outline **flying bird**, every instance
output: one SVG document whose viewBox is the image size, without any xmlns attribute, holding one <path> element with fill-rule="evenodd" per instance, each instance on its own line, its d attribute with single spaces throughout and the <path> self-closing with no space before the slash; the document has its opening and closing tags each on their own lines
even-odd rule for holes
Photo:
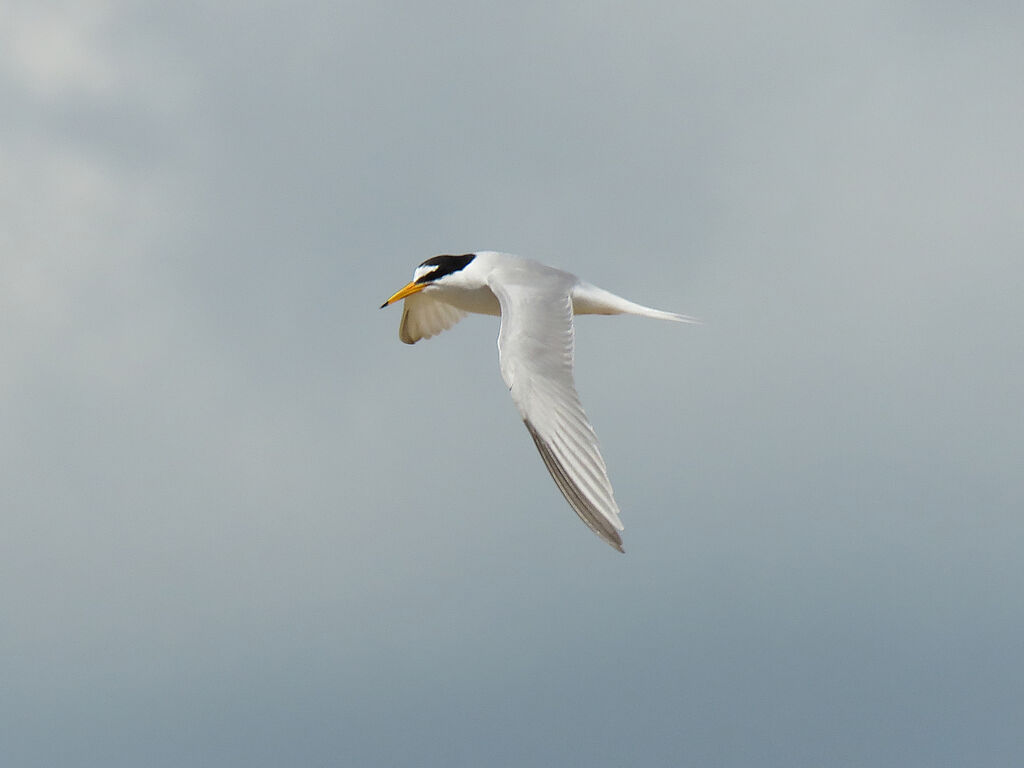
<svg viewBox="0 0 1024 768">
<path fill-rule="evenodd" d="M 416 268 L 412 280 L 389 298 L 380 308 L 405 299 L 398 337 L 407 345 L 439 334 L 470 313 L 501 316 L 498 344 L 500 371 L 528 431 L 554 481 L 572 508 L 589 528 L 620 552 L 624 552 L 620 532 L 624 530 L 594 429 L 587 418 L 575 388 L 573 374 L 574 314 L 629 314 L 680 322 L 698 322 L 691 317 L 642 306 L 585 282 L 574 275 L 526 258 L 490 251 L 458 255 L 440 255 L 426 260 Z"/>
</svg>

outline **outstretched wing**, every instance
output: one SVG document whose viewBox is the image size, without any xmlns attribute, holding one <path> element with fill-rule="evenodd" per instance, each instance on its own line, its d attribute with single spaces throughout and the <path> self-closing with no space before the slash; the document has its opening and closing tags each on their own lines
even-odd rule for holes
<svg viewBox="0 0 1024 768">
<path fill-rule="evenodd" d="M 599 452 L 597 437 L 583 409 L 573 381 L 573 350 L 574 336 L 571 292 L 574 282 L 573 276 L 554 270 L 546 270 L 541 280 L 535 270 L 516 267 L 494 271 L 487 282 L 501 306 L 501 325 L 498 342 L 501 372 L 512 397 L 539 452 L 555 483 L 578 516 L 598 535 L 619 551 L 624 551 L 619 533 L 623 528 L 604 461 Z"/>
<path fill-rule="evenodd" d="M 451 327 L 466 316 L 466 312 L 424 293 L 420 292 L 407 296 L 404 300 L 403 311 L 399 329 L 399 339 L 406 344 L 413 344 L 422 339 L 434 336 Z"/>
</svg>

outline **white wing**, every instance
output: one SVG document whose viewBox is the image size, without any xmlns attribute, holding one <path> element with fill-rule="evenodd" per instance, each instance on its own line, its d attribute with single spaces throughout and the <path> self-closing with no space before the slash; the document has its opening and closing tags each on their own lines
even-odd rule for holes
<svg viewBox="0 0 1024 768">
<path fill-rule="evenodd" d="M 405 297 L 399 332 L 400 341 L 412 345 L 421 339 L 434 336 L 451 327 L 464 317 L 467 313 L 447 303 L 421 292 Z"/>
<path fill-rule="evenodd" d="M 599 453 L 596 435 L 584 412 L 573 382 L 573 345 L 574 335 L 571 291 L 576 280 L 569 274 L 531 264 L 523 264 L 495 270 L 488 279 L 489 286 L 498 299 L 501 307 L 501 325 L 498 342 L 502 375 L 543 460 L 555 482 L 575 512 L 596 533 L 619 551 L 624 551 L 619 533 L 623 529 L 604 461 Z"/>
</svg>

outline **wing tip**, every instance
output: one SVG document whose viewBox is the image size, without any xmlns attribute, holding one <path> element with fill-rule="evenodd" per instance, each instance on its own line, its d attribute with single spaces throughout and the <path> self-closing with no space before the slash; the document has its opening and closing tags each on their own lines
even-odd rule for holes
<svg viewBox="0 0 1024 768">
<path fill-rule="evenodd" d="M 617 516 L 617 510 L 612 511 L 613 517 L 597 508 L 565 470 L 547 442 L 539 433 L 528 419 L 523 419 L 524 423 L 536 446 L 548 471 L 563 496 L 580 519 L 600 538 L 619 552 L 625 554 L 620 533 L 623 527 Z"/>
<path fill-rule="evenodd" d="M 625 554 L 622 537 L 620 533 L 624 528 L 620 523 L 614 531 L 609 531 L 593 529 L 598 534 L 601 539 L 605 541 L 614 549 L 620 553 Z"/>
</svg>

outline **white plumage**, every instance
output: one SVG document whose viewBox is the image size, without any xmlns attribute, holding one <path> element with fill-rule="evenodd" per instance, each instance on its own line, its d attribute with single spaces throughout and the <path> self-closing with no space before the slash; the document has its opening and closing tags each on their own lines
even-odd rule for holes
<svg viewBox="0 0 1024 768">
<path fill-rule="evenodd" d="M 423 293 L 416 293 L 405 299 L 399 331 L 400 340 L 407 344 L 413 344 L 422 339 L 432 337 L 448 329 L 465 317 L 467 313 L 445 302 L 433 298 Z"/>
<path fill-rule="evenodd" d="M 426 261 L 416 269 L 413 281 L 392 296 L 383 306 L 404 298 L 405 303 L 398 336 L 408 345 L 448 329 L 469 313 L 501 315 L 498 344 L 501 375 L 552 478 L 575 512 L 595 533 L 621 552 L 623 526 L 595 433 L 583 409 L 573 381 L 574 314 L 631 314 L 683 322 L 695 322 L 692 318 L 639 305 L 584 282 L 572 274 L 523 258 L 491 251 L 459 256 L 440 256 Z"/>
</svg>

